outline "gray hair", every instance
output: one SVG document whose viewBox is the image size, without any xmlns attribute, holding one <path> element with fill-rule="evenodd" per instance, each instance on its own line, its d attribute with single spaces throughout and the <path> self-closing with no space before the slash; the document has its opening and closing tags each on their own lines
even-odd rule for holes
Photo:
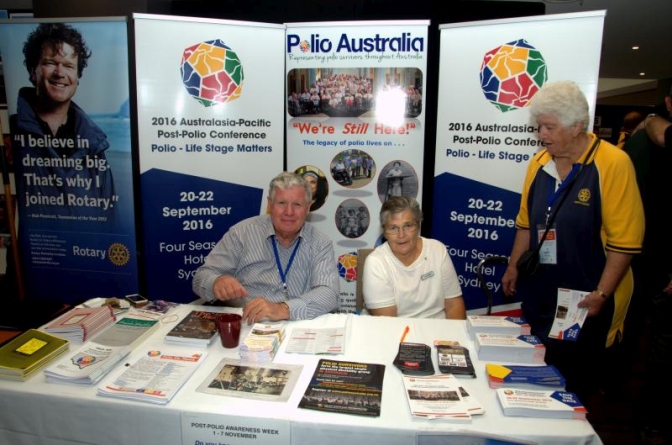
<svg viewBox="0 0 672 445">
<path fill-rule="evenodd" d="M 301 175 L 290 172 L 284 171 L 271 180 L 269 186 L 269 196 L 272 202 L 275 198 L 276 192 L 277 189 L 286 190 L 296 186 L 304 188 L 305 202 L 309 204 L 312 200 L 312 194 L 310 184 Z"/>
<path fill-rule="evenodd" d="M 578 123 L 582 124 L 582 130 L 586 131 L 588 129 L 589 117 L 589 106 L 586 97 L 575 82 L 567 80 L 545 84 L 532 98 L 530 108 L 530 121 L 532 125 L 536 125 L 539 117 L 543 115 L 550 115 L 556 117 L 564 127 L 570 127 Z"/>
<path fill-rule="evenodd" d="M 414 198 L 410 198 L 405 196 L 399 197 L 391 197 L 386 201 L 382 205 L 379 217 L 381 226 L 384 227 L 389 220 L 391 216 L 405 211 L 410 210 L 415 221 L 419 224 L 423 219 L 423 214 L 419 204 Z"/>
</svg>

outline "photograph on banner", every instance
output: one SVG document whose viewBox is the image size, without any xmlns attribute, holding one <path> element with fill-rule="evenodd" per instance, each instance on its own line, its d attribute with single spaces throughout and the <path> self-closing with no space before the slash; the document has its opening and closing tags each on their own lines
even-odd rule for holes
<svg viewBox="0 0 672 445">
<path fill-rule="evenodd" d="M 550 81 L 575 80 L 589 99 L 591 116 L 594 116 L 604 15 L 604 10 L 586 13 L 566 14 L 441 25 L 437 123 L 434 188 L 434 206 L 431 237 L 441 240 L 446 244 L 458 274 L 468 310 L 485 309 L 486 299 L 476 274 L 477 264 L 487 256 L 509 256 L 515 233 L 515 219 L 519 209 L 525 171 L 532 158 L 543 146 L 537 135 L 536 124 L 529 121 L 528 105 L 541 86 Z M 495 297 L 494 312 L 515 309 L 520 304 L 505 299 L 501 290 L 501 275 L 506 267 L 485 267 L 484 274 L 489 288 Z M 568 34 L 567 40 L 559 41 L 551 36 Z"/>
<path fill-rule="evenodd" d="M 340 312 L 354 312 L 357 251 L 380 243 L 382 233 L 378 223 L 380 207 L 390 193 L 403 193 L 421 200 L 421 181 L 424 146 L 424 109 L 428 21 L 378 22 L 356 22 L 286 24 L 287 158 L 288 168 L 295 171 L 308 164 L 322 171 L 328 184 L 328 199 L 318 208 L 312 209 L 307 220 L 333 239 L 341 281 Z M 400 164 L 394 170 L 394 161 Z"/>
<path fill-rule="evenodd" d="M 284 140 L 284 77 L 268 75 L 275 70 L 281 71 L 284 64 L 283 47 L 284 26 L 278 25 L 195 18 L 135 14 L 138 96 L 139 152 L 147 285 L 148 297 L 187 303 L 197 298 L 191 287 L 193 275 L 212 249 L 230 227 L 246 218 L 266 213 L 268 184 L 283 168 Z M 302 163 L 305 171 L 318 171 L 321 167 L 309 167 Z"/>
<path fill-rule="evenodd" d="M 138 291 L 131 147 L 128 64 L 127 22 L 119 19 L 95 19 L 83 21 L 0 21 L 0 50 L 3 56 L 4 77 L 10 126 L 9 144 L 16 183 L 20 231 L 18 243 L 27 292 L 34 298 L 53 299 L 75 303 L 96 293 L 114 296 Z M 102 288 L 98 273 L 105 273 L 110 278 Z"/>
</svg>

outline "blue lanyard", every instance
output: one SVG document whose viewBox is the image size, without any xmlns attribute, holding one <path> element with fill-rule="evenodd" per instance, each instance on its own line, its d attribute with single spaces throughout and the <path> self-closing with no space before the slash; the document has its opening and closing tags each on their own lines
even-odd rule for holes
<svg viewBox="0 0 672 445">
<path fill-rule="evenodd" d="M 274 253 L 278 270 L 283 286 L 283 292 L 286 298 L 288 297 L 288 290 L 286 280 L 287 275 L 292 264 L 300 244 L 301 238 L 298 238 L 296 244 L 288 262 L 286 269 L 283 270 L 280 259 L 276 242 L 275 234 L 272 238 Z"/>
<path fill-rule="evenodd" d="M 556 179 L 550 176 L 550 190 L 556 190 L 552 193 L 549 192 L 549 196 L 547 209 L 546 216 L 546 221 L 547 225 L 550 216 L 552 207 L 560 195 L 565 189 L 571 183 L 573 178 L 581 168 L 582 164 L 573 164 L 572 168 L 570 172 L 567 176 L 564 181 L 561 182 L 560 186 L 555 189 L 556 183 Z"/>
</svg>

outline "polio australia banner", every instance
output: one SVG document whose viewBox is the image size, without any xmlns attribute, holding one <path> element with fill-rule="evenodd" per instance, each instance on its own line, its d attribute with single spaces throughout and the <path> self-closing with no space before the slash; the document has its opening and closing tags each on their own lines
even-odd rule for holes
<svg viewBox="0 0 672 445">
<path fill-rule="evenodd" d="M 409 196 L 421 201 L 423 168 L 427 35 L 428 21 L 405 21 L 399 22 L 317 23 L 287 24 L 286 51 L 288 169 L 304 175 L 315 187 L 313 204 L 308 220 L 330 236 L 334 241 L 341 281 L 340 309 L 344 312 L 355 311 L 355 292 L 357 249 L 371 247 L 380 242 L 381 234 L 378 219 L 381 204 L 390 196 Z"/>
<path fill-rule="evenodd" d="M 442 240 L 447 246 L 459 275 L 468 310 L 485 307 L 486 299 L 478 284 L 476 268 L 481 259 L 490 255 L 509 255 L 515 233 L 515 218 L 519 209 L 521 189 L 527 165 L 535 153 L 542 148 L 536 134 L 536 126 L 529 122 L 528 104 L 539 88 L 549 81 L 575 80 L 587 96 L 593 117 L 597 86 L 604 11 L 594 11 L 589 13 L 553 15 L 539 17 L 476 22 L 441 26 L 441 51 L 433 219 L 433 237 Z M 496 296 L 502 283 L 493 268 L 485 269 L 486 280 Z M 493 302 L 500 309 L 506 309 L 501 300 Z"/>
<path fill-rule="evenodd" d="M 284 65 L 283 48 L 284 26 L 254 23 L 134 14 L 136 42 L 139 139 L 143 225 L 148 295 L 154 299 L 161 298 L 179 302 L 193 301 L 195 297 L 190 287 L 194 272 L 229 227 L 246 218 L 265 212 L 268 183 L 283 168 L 283 105 L 284 87 L 281 73 Z"/>
<path fill-rule="evenodd" d="M 0 41 L 10 118 L 11 148 L 17 188 L 19 223 L 19 244 L 26 294 L 30 298 L 55 299 L 74 304 L 95 295 L 119 296 L 137 291 L 138 285 L 132 176 L 129 96 L 127 22 L 122 18 L 63 21 L 13 20 L 0 22 Z"/>
</svg>

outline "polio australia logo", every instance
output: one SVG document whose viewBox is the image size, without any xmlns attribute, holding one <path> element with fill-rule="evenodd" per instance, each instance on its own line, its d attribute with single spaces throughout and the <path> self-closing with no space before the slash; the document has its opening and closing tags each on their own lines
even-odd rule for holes
<svg viewBox="0 0 672 445">
<path fill-rule="evenodd" d="M 219 39 L 202 42 L 191 46 L 183 51 L 181 66 L 182 81 L 189 94 L 206 107 L 229 102 L 240 97 L 243 88 L 244 76 L 243 67 L 236 53 L 223 42 Z"/>
<path fill-rule="evenodd" d="M 487 100 L 503 112 L 517 109 L 527 106 L 531 99 L 546 82 L 548 77 L 547 70 L 547 65 L 540 51 L 535 48 L 523 39 L 504 44 L 489 51 L 484 55 L 480 73 L 481 88 Z"/>
</svg>

